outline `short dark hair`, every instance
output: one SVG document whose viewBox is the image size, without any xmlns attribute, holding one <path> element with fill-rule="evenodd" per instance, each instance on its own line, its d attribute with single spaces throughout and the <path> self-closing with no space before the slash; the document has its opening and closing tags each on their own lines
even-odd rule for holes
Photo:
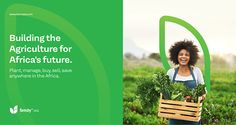
<svg viewBox="0 0 236 125">
<path fill-rule="evenodd" d="M 177 65 L 178 63 L 179 65 L 178 59 L 178 55 L 180 50 L 185 49 L 190 53 L 190 57 L 189 64 L 187 65 L 192 65 L 194 66 L 199 58 L 198 51 L 199 53 L 199 51 L 196 45 L 194 45 L 192 41 L 187 40 L 183 40 L 183 41 L 176 42 L 174 45 L 173 44 L 169 50 L 169 53 L 170 59 L 173 63 Z"/>
</svg>

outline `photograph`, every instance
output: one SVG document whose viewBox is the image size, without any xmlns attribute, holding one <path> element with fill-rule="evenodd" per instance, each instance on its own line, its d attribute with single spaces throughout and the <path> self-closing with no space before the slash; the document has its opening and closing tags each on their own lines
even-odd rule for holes
<svg viewBox="0 0 236 125">
<path fill-rule="evenodd" d="M 123 124 L 126 125 L 232 125 L 236 124 L 236 100 L 234 96 L 236 91 L 236 59 L 235 42 L 236 38 L 234 37 L 236 24 L 235 25 L 236 18 L 233 5 L 234 1 L 189 1 L 185 0 L 177 1 L 157 1 L 153 0 L 147 1 L 142 0 L 138 1 L 132 0 L 123 2 L 123 84 Z"/>
</svg>

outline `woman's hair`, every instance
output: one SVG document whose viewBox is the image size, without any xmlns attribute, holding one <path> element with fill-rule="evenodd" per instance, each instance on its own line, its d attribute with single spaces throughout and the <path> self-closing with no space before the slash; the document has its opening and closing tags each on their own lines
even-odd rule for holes
<svg viewBox="0 0 236 125">
<path fill-rule="evenodd" d="M 178 55 L 180 51 L 180 50 L 185 49 L 190 53 L 190 58 L 188 66 L 189 65 L 193 65 L 193 67 L 196 63 L 199 57 L 198 53 L 199 51 L 196 45 L 194 45 L 192 41 L 187 40 L 183 40 L 183 41 L 176 42 L 174 45 L 173 44 L 169 50 L 170 58 L 170 59 L 173 63 L 177 65 L 178 63 L 179 65 L 178 59 Z"/>
</svg>

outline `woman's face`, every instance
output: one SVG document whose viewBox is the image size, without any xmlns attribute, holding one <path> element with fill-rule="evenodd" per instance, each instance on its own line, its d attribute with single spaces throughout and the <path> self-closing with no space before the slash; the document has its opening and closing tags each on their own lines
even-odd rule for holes
<svg viewBox="0 0 236 125">
<path fill-rule="evenodd" d="M 185 49 L 181 49 L 178 54 L 178 59 L 179 65 L 186 66 L 184 65 L 188 65 L 190 58 L 190 53 Z"/>
</svg>

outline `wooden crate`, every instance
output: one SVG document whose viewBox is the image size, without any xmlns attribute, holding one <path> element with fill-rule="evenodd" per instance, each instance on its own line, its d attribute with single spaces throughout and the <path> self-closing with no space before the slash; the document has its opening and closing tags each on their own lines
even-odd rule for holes
<svg viewBox="0 0 236 125">
<path fill-rule="evenodd" d="M 198 99 L 198 103 L 186 102 L 182 101 L 166 100 L 163 99 L 161 93 L 160 98 L 158 112 L 158 116 L 161 117 L 174 119 L 190 121 L 198 122 L 201 119 L 202 103 L 200 102 L 200 98 Z"/>
</svg>

